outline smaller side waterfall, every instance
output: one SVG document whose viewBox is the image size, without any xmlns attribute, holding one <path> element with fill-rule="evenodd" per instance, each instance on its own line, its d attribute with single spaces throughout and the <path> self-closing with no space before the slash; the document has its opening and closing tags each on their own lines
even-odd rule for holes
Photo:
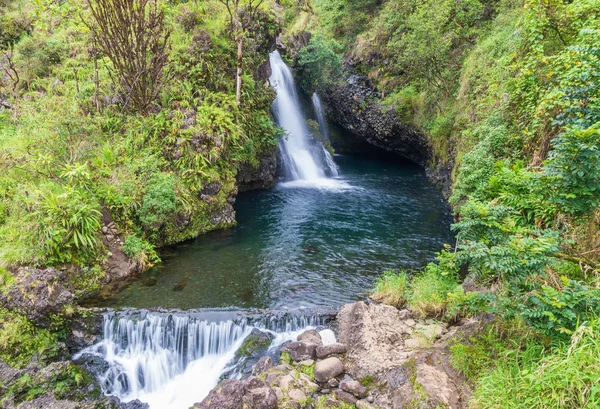
<svg viewBox="0 0 600 409">
<path fill-rule="evenodd" d="M 100 358 L 102 363 L 98 379 L 105 394 L 118 397 L 123 403 L 138 399 L 149 404 L 151 409 L 186 409 L 203 399 L 218 382 L 222 375 L 236 376 L 236 351 L 242 346 L 245 339 L 255 328 L 273 335 L 272 348 L 296 337 L 303 330 L 324 325 L 330 317 L 316 314 L 290 313 L 267 316 L 241 316 L 220 321 L 210 321 L 215 318 L 196 313 L 158 313 L 142 311 L 119 313 L 104 313 L 103 338 L 101 342 L 80 352 L 73 359 Z"/>
<path fill-rule="evenodd" d="M 327 124 L 323 110 L 320 98 L 316 92 L 314 92 L 311 98 L 314 110 L 317 117 L 320 132 L 327 141 L 330 141 L 329 132 Z M 325 160 L 329 172 L 329 176 L 334 177 L 339 176 L 339 168 L 335 162 L 330 152 L 323 145 L 323 156 Z"/>
<path fill-rule="evenodd" d="M 329 132 L 322 107 L 320 98 L 316 92 L 314 92 L 311 98 L 314 110 L 317 117 L 318 125 L 319 125 L 319 129 L 323 136 L 330 141 Z"/>
</svg>

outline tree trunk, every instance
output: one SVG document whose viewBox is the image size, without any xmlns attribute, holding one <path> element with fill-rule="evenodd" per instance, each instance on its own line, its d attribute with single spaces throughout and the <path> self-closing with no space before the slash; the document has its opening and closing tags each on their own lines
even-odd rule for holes
<svg viewBox="0 0 600 409">
<path fill-rule="evenodd" d="M 243 43 L 243 37 L 240 32 L 237 39 L 237 63 L 236 86 L 236 104 L 239 108 L 241 101 L 241 97 L 242 75 L 242 65 Z"/>
</svg>

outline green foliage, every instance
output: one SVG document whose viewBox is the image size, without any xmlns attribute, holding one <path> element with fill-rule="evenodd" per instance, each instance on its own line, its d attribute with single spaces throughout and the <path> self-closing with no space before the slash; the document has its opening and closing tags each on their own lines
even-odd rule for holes
<svg viewBox="0 0 600 409">
<path fill-rule="evenodd" d="M 335 80 L 340 76 L 342 64 L 341 57 L 335 52 L 339 49 L 339 45 L 333 40 L 327 41 L 321 36 L 316 36 L 311 38 L 309 44 L 298 52 L 297 68 L 299 73 L 300 81 L 301 86 L 308 95 L 317 90 L 322 89 L 328 84 Z"/>
<path fill-rule="evenodd" d="M 34 355 L 38 355 L 53 356 L 57 341 L 56 336 L 48 330 L 38 328 L 30 321 L 25 317 L 16 313 L 10 312 L 2 307 L 0 310 L 0 356 L 3 361 L 15 367 L 21 367 L 27 364 L 31 360 Z"/>
<path fill-rule="evenodd" d="M 143 266 L 148 267 L 160 261 L 160 259 L 153 245 L 147 241 L 132 234 L 127 237 L 122 247 L 123 252 L 128 256 L 138 261 Z"/>
<path fill-rule="evenodd" d="M 397 272 L 391 271 L 385 271 L 383 275 L 377 278 L 371 296 L 373 300 L 397 307 L 401 307 L 407 302 L 408 282 L 408 276 L 406 272 L 402 271 Z"/>
<path fill-rule="evenodd" d="M 564 345 L 548 353 L 540 359 L 539 347 L 533 345 L 518 353 L 508 350 L 502 359 L 496 362 L 497 367 L 477 381 L 474 395 L 471 401 L 471 408 L 531 408 L 535 409 L 548 408 L 592 408 L 600 406 L 600 396 L 597 392 L 600 370 L 598 366 L 600 359 L 600 335 L 598 323 L 596 319 L 587 326 L 582 326 L 572 335 L 570 344 Z"/>
<path fill-rule="evenodd" d="M 408 305 L 410 310 L 422 318 L 434 316 L 441 317 L 444 313 L 447 306 L 448 294 L 455 289 L 458 284 L 454 277 L 450 276 L 445 276 L 438 274 L 436 270 L 427 268 L 424 272 L 414 277 L 411 282 L 410 287 L 410 294 L 408 297 Z"/>
<path fill-rule="evenodd" d="M 148 183 L 148 189 L 143 197 L 141 208 L 139 209 L 138 216 L 143 227 L 148 230 L 155 231 L 159 229 L 172 215 L 176 211 L 177 203 L 177 199 L 175 189 L 175 181 L 172 175 L 166 174 L 155 174 L 150 177 Z"/>
</svg>

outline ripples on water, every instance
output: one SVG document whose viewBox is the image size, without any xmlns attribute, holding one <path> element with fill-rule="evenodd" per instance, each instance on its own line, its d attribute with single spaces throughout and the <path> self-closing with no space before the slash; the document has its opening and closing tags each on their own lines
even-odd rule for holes
<svg viewBox="0 0 600 409">
<path fill-rule="evenodd" d="M 301 182 L 281 183 L 271 190 L 240 194 L 236 204 L 238 226 L 228 231 L 215 232 L 166 250 L 162 255 L 164 263 L 149 271 L 112 298 L 98 303 L 107 306 L 189 308 L 234 306 L 248 308 L 296 308 L 304 306 L 331 306 L 353 301 L 364 296 L 364 292 L 371 287 L 376 276 L 388 269 L 402 268 L 415 269 L 430 261 L 445 243 L 453 242 L 450 231 L 451 215 L 439 192 L 428 183 L 422 170 L 413 165 L 375 157 L 335 156 L 343 175 L 336 179 L 325 179 L 308 184 Z M 184 287 L 179 292 L 173 289 L 182 283 Z"/>
</svg>

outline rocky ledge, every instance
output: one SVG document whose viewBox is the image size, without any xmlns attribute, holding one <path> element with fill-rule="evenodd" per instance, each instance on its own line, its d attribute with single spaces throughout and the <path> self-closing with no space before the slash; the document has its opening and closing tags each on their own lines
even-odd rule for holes
<svg viewBox="0 0 600 409">
<path fill-rule="evenodd" d="M 409 311 L 386 306 L 359 302 L 343 306 L 337 316 L 336 330 L 339 343 L 325 343 L 314 329 L 303 333 L 295 341 L 284 344 L 278 362 L 269 357 L 263 357 L 252 367 L 252 375 L 244 380 L 229 379 L 222 381 L 202 402 L 195 404 L 194 409 L 283 409 L 355 408 L 406 409 L 416 407 L 425 409 L 442 408 L 462 409 L 467 407 L 468 393 L 464 378 L 450 366 L 448 348 L 451 339 L 464 336 L 480 327 L 478 321 L 468 321 L 453 327 L 430 320 L 422 321 L 414 319 Z"/>
</svg>

